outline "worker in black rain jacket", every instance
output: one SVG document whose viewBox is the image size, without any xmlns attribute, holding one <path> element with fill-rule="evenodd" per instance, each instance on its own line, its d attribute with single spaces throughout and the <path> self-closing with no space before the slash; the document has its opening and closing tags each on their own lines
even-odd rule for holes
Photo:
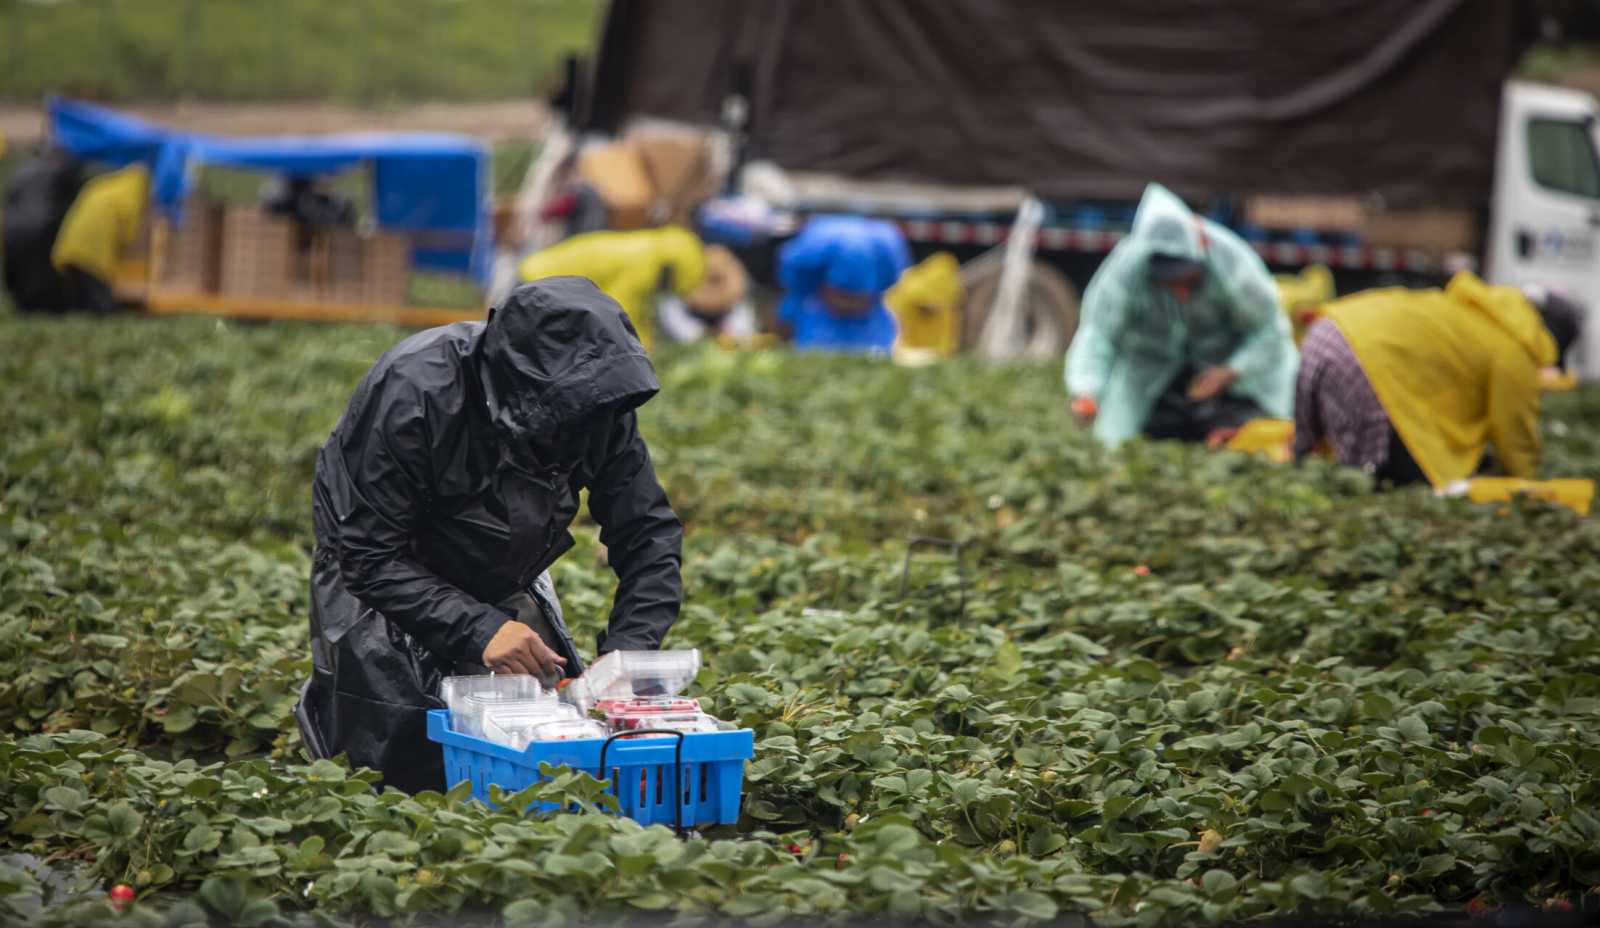
<svg viewBox="0 0 1600 928">
<path fill-rule="evenodd" d="M 61 149 L 47 147 L 12 171 L 5 187 L 3 206 L 0 210 L 0 261 L 3 265 L 3 284 L 18 311 L 61 312 L 69 308 L 68 286 L 51 261 L 51 253 L 61 226 L 84 183 L 82 164 Z"/>
<path fill-rule="evenodd" d="M 410 792 L 446 789 L 441 750 L 425 734 L 426 709 L 443 707 L 437 698 L 440 679 L 453 673 L 493 671 L 574 677 L 582 668 L 546 569 L 574 543 L 568 532 L 583 488 L 619 584 L 598 651 L 656 649 L 679 612 L 682 527 L 656 477 L 634 410 L 659 390 L 657 378 L 632 325 L 618 304 L 582 277 L 555 277 L 520 286 L 482 323 L 457 323 L 415 334 L 384 355 L 364 377 L 316 461 L 312 506 L 316 540 L 311 579 L 312 675 L 295 710 L 304 738 L 315 757 L 345 753 L 352 763 L 381 770 L 385 783 Z"/>
</svg>

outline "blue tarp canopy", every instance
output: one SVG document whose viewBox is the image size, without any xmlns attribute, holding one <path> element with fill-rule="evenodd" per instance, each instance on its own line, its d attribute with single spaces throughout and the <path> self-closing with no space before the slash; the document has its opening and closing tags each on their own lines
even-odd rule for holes
<svg viewBox="0 0 1600 928">
<path fill-rule="evenodd" d="M 482 142 L 455 134 L 367 133 L 321 136 L 226 138 L 161 127 L 116 111 L 76 101 L 51 99 L 48 109 L 51 136 L 56 145 L 74 154 L 120 166 L 143 161 L 152 171 L 152 197 L 157 207 L 177 218 L 192 184 L 195 166 L 206 164 L 226 165 L 292 176 L 325 175 L 363 164 L 370 164 L 375 221 L 380 228 L 406 234 L 412 239 L 416 266 L 473 274 L 480 281 L 487 277 L 491 244 L 488 210 L 488 150 Z"/>
</svg>

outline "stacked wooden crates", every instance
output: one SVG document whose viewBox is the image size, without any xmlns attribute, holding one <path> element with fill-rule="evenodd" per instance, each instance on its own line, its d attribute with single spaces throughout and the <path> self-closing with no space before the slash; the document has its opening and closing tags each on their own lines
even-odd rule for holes
<svg viewBox="0 0 1600 928">
<path fill-rule="evenodd" d="M 220 204 L 196 199 L 185 205 L 183 222 L 175 224 L 165 216 L 155 216 L 150 229 L 150 284 L 153 289 L 183 294 L 208 294 L 216 292 L 219 286 L 220 257 L 222 238 L 223 212 Z"/>
<path fill-rule="evenodd" d="M 1475 250 L 1481 236 L 1481 225 L 1472 210 L 1394 210 L 1353 197 L 1273 196 L 1260 195 L 1247 198 L 1244 217 L 1252 224 L 1269 229 L 1345 233 L 1357 236 L 1364 244 L 1374 247 L 1412 248 L 1441 253 Z"/>
<path fill-rule="evenodd" d="M 220 294 L 283 299 L 296 296 L 297 230 L 295 223 L 285 218 L 268 214 L 256 208 L 237 207 L 227 209 L 223 229 L 220 268 Z"/>
<path fill-rule="evenodd" d="M 407 237 L 383 232 L 366 233 L 339 227 L 304 229 L 292 220 L 254 208 L 195 202 L 186 208 L 184 221 L 176 226 L 158 217 L 153 234 L 158 242 L 153 252 L 152 287 L 168 294 L 193 294 L 310 303 L 398 306 L 408 302 L 412 247 Z"/>
<path fill-rule="evenodd" d="M 331 228 L 320 231 L 312 249 L 325 258 L 325 272 L 319 279 L 322 289 L 333 301 L 372 305 L 402 306 L 408 300 L 411 265 L 410 243 L 405 237 L 386 233 L 361 234 L 351 229 Z"/>
</svg>

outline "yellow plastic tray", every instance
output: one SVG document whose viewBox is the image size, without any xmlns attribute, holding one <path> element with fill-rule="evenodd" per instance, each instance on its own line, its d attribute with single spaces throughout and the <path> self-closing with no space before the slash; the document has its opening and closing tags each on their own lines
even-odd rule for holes
<svg viewBox="0 0 1600 928">
<path fill-rule="evenodd" d="M 1581 479 L 1527 480 L 1522 479 L 1481 477 L 1467 481 L 1466 496 L 1477 503 L 1504 502 L 1511 500 L 1514 495 L 1524 494 L 1547 500 L 1569 508 L 1583 515 L 1589 514 L 1595 492 L 1595 484 L 1593 480 Z"/>
<path fill-rule="evenodd" d="M 1567 372 L 1545 369 L 1540 371 L 1540 388 L 1546 392 L 1568 392 L 1576 389 L 1577 381 L 1575 376 Z"/>
<path fill-rule="evenodd" d="M 1275 463 L 1287 463 L 1292 457 L 1292 448 L 1294 433 L 1294 423 L 1290 419 L 1253 419 L 1243 425 L 1239 430 L 1226 444 L 1227 448 L 1243 452 L 1263 454 Z"/>
</svg>

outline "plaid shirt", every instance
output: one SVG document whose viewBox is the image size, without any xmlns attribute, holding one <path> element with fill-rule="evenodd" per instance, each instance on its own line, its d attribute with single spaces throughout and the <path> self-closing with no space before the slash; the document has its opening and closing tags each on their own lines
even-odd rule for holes
<svg viewBox="0 0 1600 928">
<path fill-rule="evenodd" d="M 1339 462 L 1374 474 L 1389 460 L 1390 420 L 1348 342 L 1333 322 L 1325 319 L 1313 323 L 1302 345 L 1295 400 L 1295 459 L 1303 458 L 1326 439 Z"/>
</svg>

